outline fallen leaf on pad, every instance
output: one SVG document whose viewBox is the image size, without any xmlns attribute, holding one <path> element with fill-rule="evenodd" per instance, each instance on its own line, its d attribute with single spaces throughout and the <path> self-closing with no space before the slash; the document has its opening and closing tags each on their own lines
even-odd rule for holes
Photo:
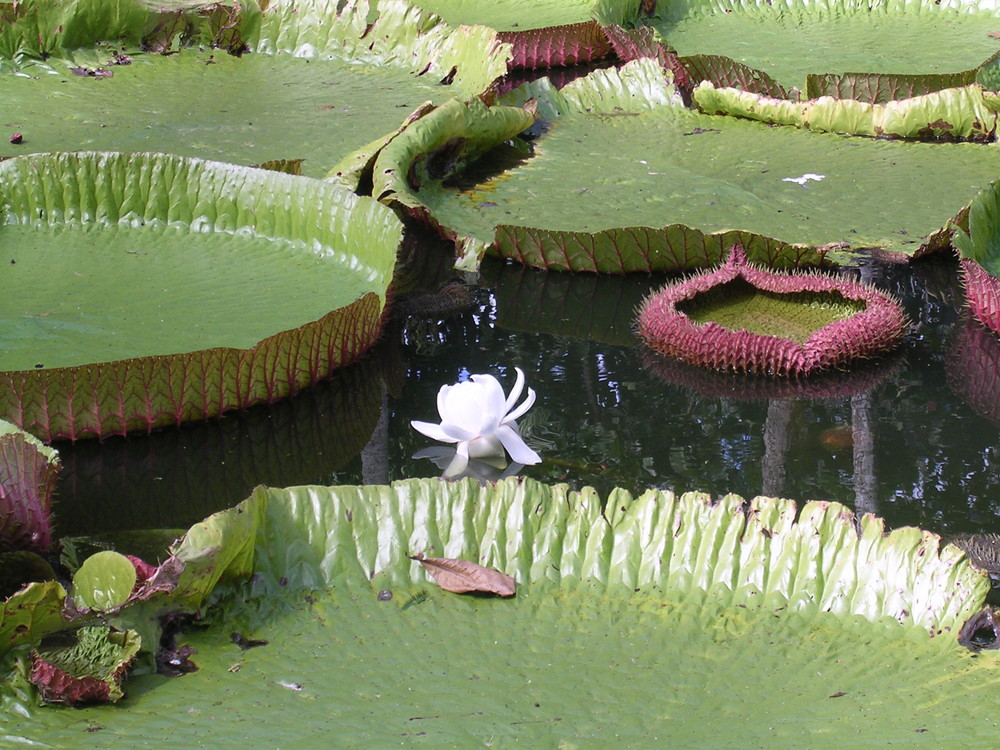
<svg viewBox="0 0 1000 750">
<path fill-rule="evenodd" d="M 418 561 L 443 589 L 455 593 L 479 592 L 496 594 L 502 597 L 514 596 L 516 590 L 516 581 L 511 577 L 498 571 L 484 567 L 466 560 L 445 558 L 427 558 L 422 554 L 412 555 L 411 559 Z"/>
</svg>

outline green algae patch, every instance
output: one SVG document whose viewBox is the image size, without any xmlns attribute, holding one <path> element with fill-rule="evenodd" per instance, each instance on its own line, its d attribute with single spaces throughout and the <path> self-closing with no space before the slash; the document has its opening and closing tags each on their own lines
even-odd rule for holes
<svg viewBox="0 0 1000 750">
<path fill-rule="evenodd" d="M 772 747 L 842 747 L 846 732 L 863 731 L 864 740 L 938 746 L 943 738 L 970 736 L 966 710 L 985 710 L 998 679 L 994 653 L 973 654 L 956 644 L 956 629 L 979 607 L 990 585 L 953 547 L 941 548 L 936 536 L 914 529 L 886 530 L 869 515 L 857 527 L 850 511 L 836 504 L 809 503 L 798 512 L 792 502 L 761 497 L 748 504 L 731 495 L 714 503 L 703 494 L 650 491 L 636 498 L 617 489 L 609 497 L 511 478 L 483 488 L 471 481 L 409 480 L 391 486 L 261 489 L 239 507 L 206 520 L 184 540 L 185 558 L 196 564 L 199 548 L 212 549 L 220 568 L 242 573 L 217 587 L 203 627 L 183 637 L 195 650 L 199 670 L 178 679 L 136 674 L 125 685 L 126 700 L 73 712 L 32 706 L 17 668 L 9 673 L 1 694 L 9 713 L 4 739 L 81 747 L 132 747 L 143 744 L 252 741 L 266 745 L 336 736 L 341 744 L 379 746 L 400 742 L 437 747 L 495 742 L 602 747 L 622 741 L 692 745 L 754 740 Z M 477 562 L 517 578 L 518 596 L 508 599 L 458 596 L 440 590 L 411 556 L 420 552 Z M 235 521 L 243 536 L 213 534 Z M 163 720 L 182 712 L 186 721 Z"/>
</svg>

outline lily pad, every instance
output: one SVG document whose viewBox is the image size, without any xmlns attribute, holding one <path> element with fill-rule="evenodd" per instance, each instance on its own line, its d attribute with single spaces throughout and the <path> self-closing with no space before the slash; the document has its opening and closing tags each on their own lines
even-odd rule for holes
<svg viewBox="0 0 1000 750">
<path fill-rule="evenodd" d="M 125 555 L 109 550 L 104 550 L 88 557 L 74 576 L 72 588 L 76 605 L 81 608 L 104 610 L 115 608 L 124 603 L 128 598 L 136 584 L 137 574 L 134 565 Z"/>
<path fill-rule="evenodd" d="M 819 3 L 796 0 L 774 4 L 747 0 L 685 0 L 657 5 L 655 17 L 647 21 L 680 56 L 699 54 L 724 56 L 766 73 L 788 88 L 803 86 L 809 73 L 951 74 L 975 68 L 1000 49 L 995 33 L 1000 29 L 1000 15 L 992 5 L 969 0 L 952 0 L 941 4 L 932 0 L 892 0 L 876 4 L 846 2 L 841 0 Z"/>
<path fill-rule="evenodd" d="M 253 581 L 235 586 L 210 618 L 212 626 L 186 637 L 197 650 L 200 670 L 179 679 L 137 675 L 128 682 L 130 701 L 115 710 L 88 713 L 40 710 L 18 698 L 14 673 L 3 692 L 12 710 L 5 736 L 59 745 L 117 747 L 159 742 L 211 742 L 223 748 L 252 740 L 267 745 L 313 738 L 334 726 L 341 744 L 379 746 L 400 742 L 431 746 L 478 744 L 500 736 L 535 746 L 569 743 L 588 747 L 668 741 L 679 746 L 745 742 L 751 736 L 772 747 L 841 746 L 844 731 L 864 730 L 866 741 L 935 745 L 956 731 L 970 737 L 968 710 L 987 710 L 997 654 L 973 655 L 957 644 L 957 630 L 979 607 L 990 585 L 953 547 L 941 549 L 936 536 L 910 528 L 886 534 L 881 522 L 867 515 L 858 528 L 851 513 L 837 504 L 809 503 L 798 514 L 790 501 L 759 498 L 748 505 L 730 495 L 713 504 L 706 495 L 651 491 L 636 499 L 619 490 L 607 497 L 510 479 L 484 489 L 476 483 L 412 480 L 385 487 L 261 489 L 238 508 L 257 544 Z M 506 572 L 518 581 L 517 597 L 505 600 L 463 597 L 438 590 L 411 555 L 422 553 L 465 559 Z M 80 731 L 81 717 L 99 723 L 99 738 Z M 894 722 L 870 719 L 872 700 Z M 152 720 L 185 709 L 182 723 Z M 586 688 L 595 667 L 602 675 L 600 687 Z M 262 641 L 269 645 L 243 651 L 238 645 Z M 264 723 L 249 720 L 264 711 L 273 719 Z M 932 707 L 917 699 L 934 689 Z M 724 709 L 729 722 L 712 721 Z M 225 517 L 207 520 L 206 531 Z"/>
<path fill-rule="evenodd" d="M 0 95 L 7 104 L 3 126 L 22 135 L 20 143 L 0 142 L 0 157 L 36 152 L 90 150 L 159 151 L 249 165 L 277 159 L 304 159 L 302 170 L 307 176 L 322 177 L 330 166 L 380 133 L 388 132 L 423 101 L 478 94 L 505 72 L 510 49 L 487 28 L 453 28 L 399 0 L 379 3 L 379 17 L 368 26 L 369 4 L 363 0 L 341 3 L 316 0 L 270 2 L 262 13 L 254 3 L 236 5 L 237 21 L 247 25 L 240 37 L 249 52 L 238 57 L 182 37 L 186 22 L 168 28 L 166 48 L 137 41 L 160 16 L 126 0 L 108 4 L 39 0 L 33 5 L 41 14 L 56 13 L 60 21 L 90 28 L 70 41 L 55 32 L 55 22 L 41 47 L 0 62 L 0 67 L 17 67 L 19 74 L 0 75 Z M 116 62 L 121 37 L 127 42 L 128 64 Z M 78 74 L 100 69 L 111 75 Z"/>
<path fill-rule="evenodd" d="M 414 161 L 457 139 L 488 135 L 491 125 L 431 114 L 403 133 L 377 158 L 374 195 L 396 202 L 442 226 L 468 253 L 489 252 L 541 268 L 617 272 L 636 270 L 685 270 L 717 264 L 734 242 L 743 245 L 752 260 L 785 267 L 849 259 L 851 249 L 871 248 L 897 255 L 918 255 L 935 247 L 938 232 L 1000 170 L 1000 154 L 971 144 L 930 144 L 847 138 L 694 113 L 684 109 L 667 75 L 653 60 L 632 61 L 619 71 L 598 71 L 556 92 L 543 82 L 523 87 L 504 101 L 516 105 L 534 97 L 539 119 L 529 150 L 517 158 L 500 149 L 463 172 L 458 165 L 428 181 L 405 180 Z M 509 133 L 495 133 L 496 144 L 510 137 Z"/>
<path fill-rule="evenodd" d="M 749 265 L 741 247 L 734 246 L 726 263 L 719 268 L 664 287 L 646 300 L 636 319 L 639 336 L 654 350 L 690 363 L 714 369 L 796 376 L 841 366 L 891 348 L 902 338 L 908 323 L 898 303 L 873 288 L 855 282 L 817 274 L 779 274 Z"/>
<path fill-rule="evenodd" d="M 7 320 L 0 356 L 0 414 L 44 440 L 110 435 L 202 418 L 292 394 L 360 356 L 379 336 L 383 308 L 402 229 L 385 207 L 323 182 L 276 173 L 171 156 L 106 154 L 26 156 L 0 163 L 0 197 L 6 224 L 0 229 L 8 287 L 19 290 L 0 301 L 0 318 Z"/>
</svg>

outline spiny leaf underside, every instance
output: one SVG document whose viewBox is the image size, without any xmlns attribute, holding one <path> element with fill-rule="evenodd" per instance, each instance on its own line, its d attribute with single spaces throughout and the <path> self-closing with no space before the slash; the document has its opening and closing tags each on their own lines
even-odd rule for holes
<svg viewBox="0 0 1000 750">
<path fill-rule="evenodd" d="M 768 266 L 782 268 L 823 265 L 825 254 L 823 250 L 804 245 L 793 245 L 746 231 L 731 231 L 711 234 L 680 224 L 674 224 L 660 229 L 644 227 L 615 228 L 593 233 L 553 230 L 505 225 L 497 226 L 493 252 L 503 258 L 516 261 L 527 266 L 549 270 L 565 270 L 607 273 L 688 271 L 719 264 L 732 244 L 740 244 L 754 260 Z"/>
<path fill-rule="evenodd" d="M 964 279 L 967 303 L 976 318 L 993 331 L 1000 332 L 1000 279 L 992 275 L 977 262 L 971 258 L 962 258 L 961 263 Z"/>
<path fill-rule="evenodd" d="M 639 59 L 648 58 L 656 60 L 664 69 L 672 72 L 675 85 L 687 98 L 693 86 L 688 70 L 681 62 L 677 54 L 656 39 L 654 31 L 651 27 L 644 26 L 633 29 L 625 29 L 619 26 L 609 26 L 604 29 L 617 57 L 624 63 Z"/>
<path fill-rule="evenodd" d="M 0 434 L 0 552 L 10 550 L 30 550 L 45 555 L 51 545 L 51 505 L 61 464 L 57 458 L 50 459 L 19 433 Z"/>
<path fill-rule="evenodd" d="M 709 81 L 717 87 L 733 87 L 768 97 L 780 99 L 790 99 L 790 94 L 767 73 L 720 55 L 699 54 L 679 58 L 688 72 L 690 78 L 695 85 L 702 81 Z"/>
<path fill-rule="evenodd" d="M 600 25 L 594 21 L 521 31 L 498 31 L 498 38 L 512 46 L 513 56 L 510 64 L 512 68 L 533 69 L 572 65 L 602 59 L 611 52 L 611 45 Z"/>
<path fill-rule="evenodd" d="M 874 104 L 884 104 L 890 101 L 910 98 L 944 89 L 965 86 L 975 82 L 976 70 L 957 73 L 913 75 L 843 73 L 809 74 L 806 80 L 805 99 L 814 99 L 824 96 L 831 96 L 837 99 L 849 99 Z"/>
</svg>

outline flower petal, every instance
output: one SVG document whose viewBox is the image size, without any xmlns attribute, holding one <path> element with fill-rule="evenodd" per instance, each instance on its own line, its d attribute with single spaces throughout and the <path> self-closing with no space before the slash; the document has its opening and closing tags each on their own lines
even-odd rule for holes
<svg viewBox="0 0 1000 750">
<path fill-rule="evenodd" d="M 441 442 L 452 443 L 459 442 L 462 438 L 458 437 L 454 437 L 447 432 L 438 424 L 420 421 L 411 421 L 411 426 L 419 432 L 430 438 Z"/>
<path fill-rule="evenodd" d="M 437 406 L 440 417 L 444 420 L 447 407 L 446 404 L 448 395 L 453 387 L 452 385 L 443 385 L 439 390 L 437 396 Z"/>
<path fill-rule="evenodd" d="M 446 478 L 451 478 L 456 477 L 464 472 L 468 466 L 469 460 L 468 452 L 469 446 L 468 442 L 460 442 L 457 446 L 455 456 L 442 475 Z"/>
<path fill-rule="evenodd" d="M 481 423 L 480 434 L 485 434 L 492 431 L 499 423 L 506 411 L 504 394 L 502 386 L 494 376 L 486 374 L 471 375 L 471 379 L 479 389 L 478 395 L 480 412 L 483 416 Z"/>
<path fill-rule="evenodd" d="M 525 382 L 525 378 L 523 372 L 520 368 L 515 366 L 516 379 L 515 384 L 505 402 L 502 414 L 507 415 L 511 410 L 522 392 Z"/>
<path fill-rule="evenodd" d="M 502 391 L 499 396 L 490 393 L 490 386 L 478 380 L 459 383 L 453 386 L 439 403 L 442 425 L 454 425 L 469 433 L 470 437 L 491 432 L 499 422 L 501 414 L 492 403 L 498 399 L 502 408 Z M 491 376 L 473 376 L 473 378 L 482 378 Z"/>
<path fill-rule="evenodd" d="M 478 432 L 469 430 L 460 425 L 445 422 L 441 424 L 441 428 L 445 434 L 449 436 L 448 442 L 456 442 L 472 440 L 479 436 Z"/>
<path fill-rule="evenodd" d="M 514 462 L 529 465 L 540 463 L 542 459 L 535 451 L 528 447 L 519 434 L 514 426 L 508 424 L 504 424 L 499 427 L 495 433 Z"/>
<path fill-rule="evenodd" d="M 525 414 L 535 402 L 536 395 L 533 389 L 528 388 L 527 395 L 524 401 L 513 411 L 506 414 L 501 421 L 501 424 L 510 424 Z"/>
<path fill-rule="evenodd" d="M 469 457 L 480 459 L 491 457 L 501 457 L 506 465 L 506 456 L 503 445 L 495 433 L 483 436 L 478 436 L 469 442 Z"/>
</svg>

